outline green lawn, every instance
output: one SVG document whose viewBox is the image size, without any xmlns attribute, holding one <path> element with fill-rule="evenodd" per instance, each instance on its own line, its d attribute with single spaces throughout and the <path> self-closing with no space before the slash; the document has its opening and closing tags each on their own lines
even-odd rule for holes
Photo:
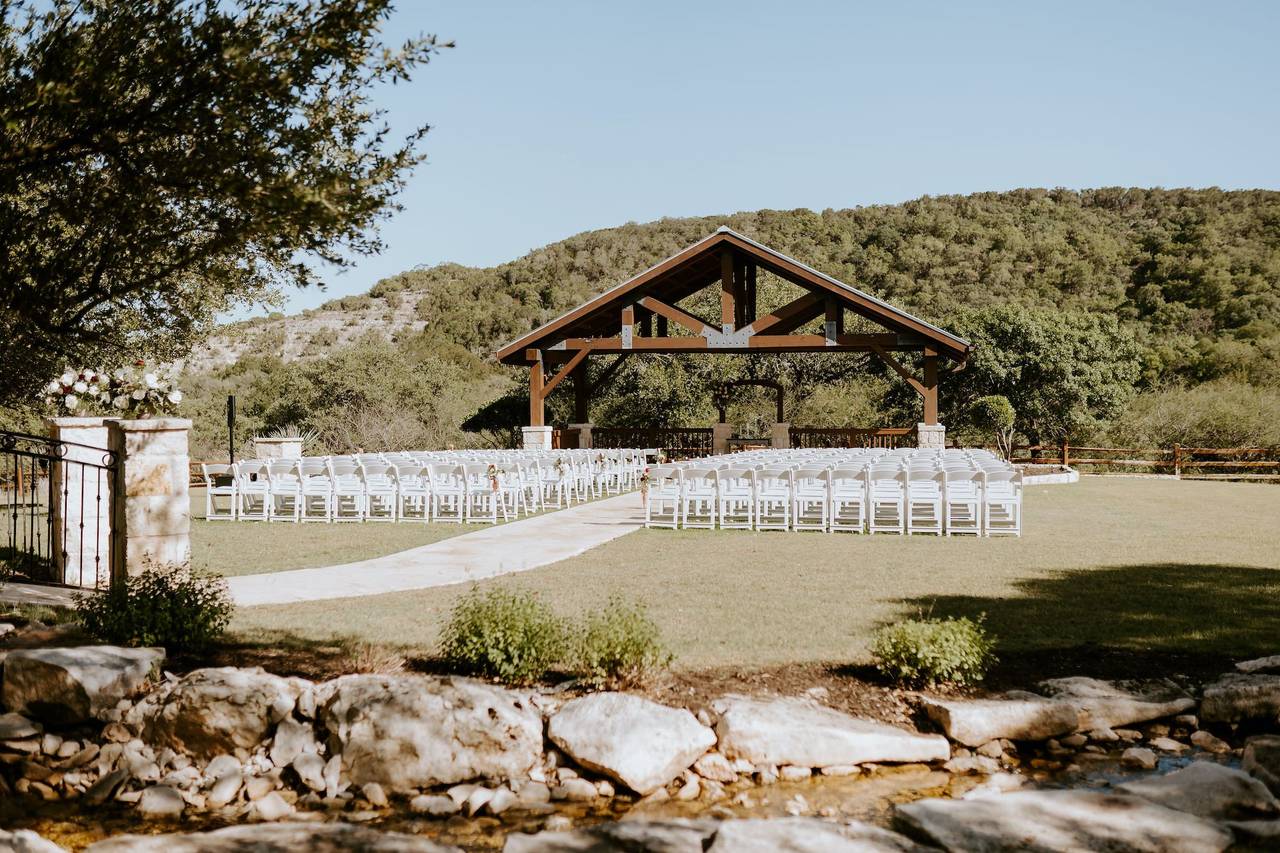
<svg viewBox="0 0 1280 853">
<path fill-rule="evenodd" d="M 428 544 L 476 529 L 477 525 L 403 523 L 320 524 L 267 523 L 255 521 L 204 521 L 205 507 L 203 489 L 192 489 L 191 542 L 193 567 L 228 576 L 272 572 L 341 564 L 394 553 Z"/>
<path fill-rule="evenodd" d="M 1025 535 L 1020 539 L 990 539 L 693 531 L 640 531 L 554 566 L 484 583 L 534 589 L 559 612 L 569 616 L 603 604 L 613 593 L 646 603 L 676 653 L 678 666 L 761 665 L 810 661 L 863 660 L 870 635 L 879 624 L 919 613 L 984 616 L 1004 650 L 1029 653 L 1096 643 L 1143 652 L 1242 655 L 1280 652 L 1280 488 L 1268 485 L 1140 479 L 1087 478 L 1077 485 L 1034 487 L 1025 495 Z M 452 603 L 466 589 L 455 587 L 353 599 L 243 609 L 233 625 L 248 638 L 360 639 L 429 652 Z"/>
</svg>

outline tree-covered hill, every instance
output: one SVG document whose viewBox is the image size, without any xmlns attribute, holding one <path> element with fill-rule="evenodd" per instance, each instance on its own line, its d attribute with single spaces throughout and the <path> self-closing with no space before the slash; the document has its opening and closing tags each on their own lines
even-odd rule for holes
<svg viewBox="0 0 1280 853">
<path fill-rule="evenodd" d="M 1150 393 L 1214 382 L 1232 384 L 1230 393 L 1197 396 L 1202 408 L 1229 399 L 1235 407 L 1205 415 L 1216 427 L 1183 423 L 1178 433 L 1225 441 L 1258 441 L 1275 434 L 1242 425 L 1252 393 L 1274 395 L 1280 383 L 1280 191 L 1105 189 L 1079 191 L 1038 189 L 923 198 L 902 204 L 840 210 L 762 211 L 634 224 L 578 234 L 496 267 L 480 269 L 451 264 L 413 270 L 382 280 L 364 296 L 346 297 L 295 317 L 263 318 L 227 328 L 195 360 L 198 386 L 221 392 L 252 380 L 262 389 L 275 389 L 274 368 L 282 360 L 317 361 L 316 377 L 332 377 L 324 362 L 353 358 L 353 348 L 377 363 L 376 339 L 389 340 L 411 364 L 429 363 L 433 400 L 449 400 L 449 421 L 487 406 L 490 419 L 520 415 L 521 380 L 489 358 L 495 348 L 726 225 L 937 323 L 990 344 L 971 372 L 943 379 L 944 421 L 961 426 L 968 402 L 983 393 L 1042 394 L 1022 401 L 1022 434 L 1043 438 L 1065 432 L 1098 434 L 1122 423 L 1138 391 L 1144 432 L 1132 440 L 1159 440 L 1164 407 Z M 775 376 L 789 387 L 793 422 L 817 425 L 911 423 L 913 399 L 880 366 L 859 357 L 801 357 L 658 357 L 630 361 L 593 412 L 595 422 L 707 423 L 712 414 L 710 387 L 737 373 Z M 336 393 L 320 399 L 257 405 L 263 426 L 298 418 Z M 467 439 L 443 427 L 437 411 L 436 443 Z M 381 413 L 363 413 L 367 421 L 385 420 Z"/>
</svg>

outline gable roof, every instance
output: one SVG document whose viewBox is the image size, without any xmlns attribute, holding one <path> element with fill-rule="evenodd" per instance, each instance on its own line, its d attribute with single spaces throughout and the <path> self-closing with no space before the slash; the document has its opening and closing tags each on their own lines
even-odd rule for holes
<svg viewBox="0 0 1280 853">
<path fill-rule="evenodd" d="M 964 360 L 972 347 L 971 343 L 864 291 L 851 286 L 722 225 L 716 232 L 499 349 L 495 357 L 507 364 L 524 364 L 526 349 L 549 349 L 569 337 L 587 338 L 619 333 L 622 308 L 650 295 L 674 303 L 720 279 L 722 248 L 727 246 L 739 255 L 789 282 L 816 293 L 834 296 L 839 303 L 856 313 L 899 334 L 918 338 L 953 360 Z"/>
</svg>

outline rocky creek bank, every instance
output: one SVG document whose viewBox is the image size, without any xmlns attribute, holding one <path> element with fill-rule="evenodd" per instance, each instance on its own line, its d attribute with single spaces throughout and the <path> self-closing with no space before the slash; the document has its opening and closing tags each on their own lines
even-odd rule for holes
<svg viewBox="0 0 1280 853">
<path fill-rule="evenodd" d="M 319 683 L 233 667 L 199 669 L 180 677 L 165 673 L 163 650 L 84 647 L 14 650 L 5 655 L 0 723 L 0 796 L 28 801 L 134 809 L 140 820 L 179 823 L 212 817 L 234 826 L 214 831 L 109 838 L 89 849 L 237 850 L 277 838 L 281 849 L 438 850 L 453 849 L 417 834 L 382 832 L 362 824 L 396 811 L 443 823 L 532 815 L 537 832 L 507 834 L 508 851 L 633 850 L 1223 850 L 1233 846 L 1280 847 L 1280 658 L 1251 661 L 1195 690 L 1169 682 L 1122 684 L 1078 677 L 1044 682 L 1036 691 L 973 699 L 914 694 L 924 732 L 853 717 L 823 705 L 819 697 L 723 696 L 705 707 L 677 709 L 626 693 L 569 694 L 504 688 L 467 678 L 417 675 L 348 675 Z M 888 827 L 849 820 L 837 806 L 812 807 L 802 794 L 786 800 L 786 817 L 751 821 L 736 816 L 779 784 L 826 777 L 871 777 L 891 765 L 927 765 L 954 778 L 973 777 L 961 797 L 923 799 L 896 807 Z M 1104 761 L 1151 772 L 1177 756 L 1181 767 L 1098 789 L 1052 789 L 1054 779 Z M 619 805 L 629 819 L 579 825 L 565 815 L 565 804 Z M 0 834 L 0 850 L 61 850 L 28 831 Z M 663 803 L 699 805 L 697 818 L 644 819 Z"/>
</svg>

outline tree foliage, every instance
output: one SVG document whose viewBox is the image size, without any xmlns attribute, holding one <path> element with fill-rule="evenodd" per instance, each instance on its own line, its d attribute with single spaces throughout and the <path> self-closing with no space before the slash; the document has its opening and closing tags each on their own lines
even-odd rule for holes
<svg viewBox="0 0 1280 853">
<path fill-rule="evenodd" d="M 0 302 L 0 400 L 22 399 L 64 362 L 108 364 L 142 353 L 167 357 L 180 354 L 219 312 L 234 304 L 267 299 L 279 286 L 311 283 L 317 261 L 339 266 L 380 248 L 374 227 L 388 214 L 409 170 L 422 158 L 419 145 L 425 126 L 396 141 L 369 96 L 374 85 L 404 81 L 442 45 L 429 35 L 393 48 L 383 43 L 377 30 L 389 11 L 389 0 L 17 0 L 0 5 L 0 272 L 5 285 Z"/>
</svg>

